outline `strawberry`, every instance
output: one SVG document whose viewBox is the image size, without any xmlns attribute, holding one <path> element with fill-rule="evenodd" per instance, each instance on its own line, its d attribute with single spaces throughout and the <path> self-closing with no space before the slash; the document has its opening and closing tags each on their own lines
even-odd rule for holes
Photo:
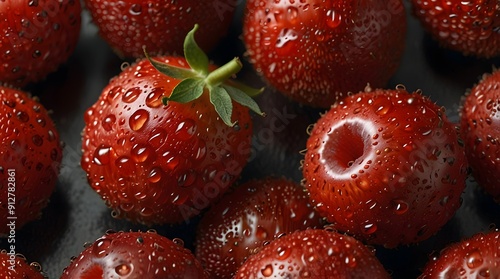
<svg viewBox="0 0 500 279">
<path fill-rule="evenodd" d="M 318 211 L 340 231 L 346 232 L 372 244 L 384 245 L 389 248 L 402 244 L 416 243 L 428 238 L 439 230 L 454 214 L 459 207 L 461 194 L 465 187 L 467 168 L 464 149 L 459 140 L 456 126 L 447 119 L 443 109 L 422 94 L 409 92 L 401 87 L 391 90 L 369 90 L 352 95 L 337 103 L 315 123 L 307 142 L 307 150 L 303 167 L 304 182 Z"/>
<path fill-rule="evenodd" d="M 14 236 L 13 231 L 19 229 L 27 223 L 39 217 L 55 187 L 62 157 L 62 150 L 58 132 L 48 113 L 42 104 L 35 98 L 30 97 L 26 92 L 7 87 L 0 87 L 0 165 L 0 234 Z"/>
<path fill-rule="evenodd" d="M 491 74 L 485 74 L 480 82 L 471 89 L 464 99 L 460 113 L 461 117 L 461 129 L 464 140 L 468 162 L 472 170 L 472 174 L 475 179 L 487 192 L 493 196 L 496 201 L 500 203 L 500 164 L 498 161 L 500 157 L 500 148 L 498 147 L 500 136 L 500 122 L 498 118 L 500 102 L 500 71 L 495 71 Z"/>
<path fill-rule="evenodd" d="M 144 57 L 143 47 L 147 48 L 148 52 L 155 55 L 164 54 L 180 54 L 183 50 L 183 39 L 196 23 L 200 25 L 200 31 L 195 38 L 203 50 L 208 51 L 212 50 L 225 35 L 229 28 L 236 8 L 234 0 L 201 1 L 197 0 L 156 0 L 152 1 L 120 0 L 110 0 L 106 1 L 96 0 L 84 0 L 93 21 L 98 27 L 100 35 L 120 57 Z"/>
<path fill-rule="evenodd" d="M 473 55 L 479 57 L 488 58 L 500 55 L 500 3 L 496 0 L 451 1 L 446 1 L 412 0 L 413 13 L 420 22 L 425 30 L 443 47 L 460 52 L 466 55 Z"/>
<path fill-rule="evenodd" d="M 314 230 L 310 229 L 303 231 L 299 231 L 280 237 L 261 249 L 258 253 L 250 257 L 239 269 L 234 279 L 250 278 L 254 279 L 263 278 L 316 278 L 320 279 L 327 278 L 391 278 L 371 249 L 365 246 L 359 241 L 352 237 L 331 231 L 319 229 Z"/>
<path fill-rule="evenodd" d="M 252 94 L 260 92 L 226 79 L 241 69 L 241 64 L 237 58 L 210 73 L 208 59 L 193 39 L 196 28 L 187 35 L 185 49 L 186 58 L 168 56 L 143 59 L 125 69 L 104 88 L 99 99 L 85 114 L 86 127 L 83 132 L 83 153 L 81 164 L 87 175 L 90 185 L 106 202 L 113 210 L 113 215 L 145 224 L 175 223 L 185 221 L 197 214 L 220 196 L 238 177 L 250 154 L 252 123 L 247 106 L 261 114 L 256 103 L 241 90 Z M 161 101 L 168 102 L 166 106 Z"/>
<path fill-rule="evenodd" d="M 383 87 L 399 66 L 405 43 L 406 25 L 406 14 L 401 0 L 354 1 L 350 0 L 335 1 L 315 0 L 290 1 L 285 4 L 281 1 L 269 0 L 248 0 L 246 4 L 243 29 L 244 40 L 250 61 L 261 75 L 277 90 L 296 101 L 317 107 L 327 108 L 339 98 L 344 96 L 349 92 L 361 91 L 368 83 L 375 87 Z"/>
<path fill-rule="evenodd" d="M 48 278 L 43 273 L 41 265 L 35 262 L 29 264 L 24 256 L 15 252 L 15 248 L 10 251 L 4 250 L 0 250 L 0 278 L 18 279 L 44 279 Z"/>
<path fill-rule="evenodd" d="M 70 264 L 63 272 L 61 279 L 77 278 L 82 279 L 111 278 L 126 278 L 133 279 L 146 278 L 199 279 L 208 278 L 208 276 L 190 250 L 183 247 L 183 242 L 180 238 L 171 240 L 153 231 L 143 232 L 134 232 L 108 232 L 85 248 L 76 259 L 72 260 Z"/>
<path fill-rule="evenodd" d="M 302 187 L 291 181 L 281 178 L 274 178 L 268 177 L 263 179 L 248 181 L 223 197 L 221 201 L 214 206 L 203 216 L 197 229 L 196 248 L 196 255 L 213 278 L 232 278 L 237 270 L 248 257 L 258 252 L 264 243 L 271 241 L 283 234 L 307 228 L 316 228 L 322 226 L 322 219 L 315 211 Z"/>
<path fill-rule="evenodd" d="M 30 83 L 42 80 L 50 73 L 58 69 L 61 64 L 65 63 L 75 49 L 79 36 L 81 24 L 81 5 L 79 0 L 49 0 L 17 1 L 7 0 L 0 2 L 0 37 L 0 81 L 16 86 L 24 86 Z"/>
<path fill-rule="evenodd" d="M 500 231 L 496 230 L 490 232 L 478 233 L 469 238 L 456 243 L 451 244 L 447 247 L 439 252 L 439 256 L 432 258 L 427 264 L 423 272 L 418 279 L 447 278 L 500 278 Z"/>
</svg>

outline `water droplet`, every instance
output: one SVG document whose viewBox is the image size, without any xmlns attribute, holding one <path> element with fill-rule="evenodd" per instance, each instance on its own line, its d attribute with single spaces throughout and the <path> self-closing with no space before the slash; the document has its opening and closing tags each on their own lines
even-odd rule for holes
<svg viewBox="0 0 500 279">
<path fill-rule="evenodd" d="M 149 141 L 150 145 L 155 148 L 159 148 L 162 144 L 163 145 L 167 138 L 167 134 L 168 135 L 165 130 L 159 128 L 155 128 L 151 133 L 151 135 L 148 141 Z"/>
<path fill-rule="evenodd" d="M 133 162 L 131 161 L 129 157 L 123 156 L 116 159 L 115 164 L 121 173 L 130 174 L 133 172 L 134 166 Z"/>
<path fill-rule="evenodd" d="M 110 150 L 111 148 L 107 146 L 101 145 L 95 150 L 94 155 L 93 162 L 98 165 L 105 165 L 109 163 L 110 159 Z"/>
<path fill-rule="evenodd" d="M 150 172 L 148 176 L 148 181 L 152 183 L 158 183 L 161 179 L 163 175 L 163 172 L 161 168 L 157 167 L 153 167 Z"/>
<path fill-rule="evenodd" d="M 286 247 L 279 246 L 277 249 L 277 259 L 282 261 L 287 259 L 291 254 L 291 249 L 289 249 Z"/>
<path fill-rule="evenodd" d="M 151 208 L 145 207 L 140 211 L 140 215 L 145 217 L 149 217 L 149 216 L 153 215 L 154 211 Z"/>
<path fill-rule="evenodd" d="M 122 100 L 126 103 L 131 103 L 135 101 L 140 95 L 142 91 L 139 87 L 135 87 L 128 89 L 122 97 Z"/>
<path fill-rule="evenodd" d="M 113 124 L 115 123 L 116 119 L 115 115 L 111 114 L 110 114 L 103 119 L 102 123 L 102 127 L 107 131 L 111 131 L 113 128 Z"/>
<path fill-rule="evenodd" d="M 43 145 L 43 141 L 42 137 L 38 135 L 34 135 L 32 138 L 32 141 L 34 145 L 39 146 Z"/>
<path fill-rule="evenodd" d="M 372 234 L 376 232 L 377 230 L 377 226 L 374 224 L 369 222 L 362 225 L 362 230 L 364 234 Z"/>
<path fill-rule="evenodd" d="M 408 203 L 402 200 L 394 200 L 392 201 L 393 205 L 393 208 L 395 213 L 399 215 L 406 213 L 408 211 L 409 207 Z"/>
<path fill-rule="evenodd" d="M 118 86 L 114 86 L 116 87 L 111 88 L 108 92 L 106 96 L 108 103 L 112 103 L 117 96 L 118 96 L 122 89 L 122 87 Z"/>
<path fill-rule="evenodd" d="M 127 264 L 121 264 L 117 266 L 116 265 L 115 271 L 117 275 L 121 276 L 125 276 L 129 275 L 132 271 L 132 266 L 131 266 Z"/>
<path fill-rule="evenodd" d="M 293 6 L 290 6 L 287 10 L 289 19 L 288 20 L 291 24 L 295 24 L 297 22 L 298 14 L 299 12 L 297 8 Z"/>
<path fill-rule="evenodd" d="M 129 11 L 131 15 L 140 15 L 142 11 L 142 6 L 139 4 L 135 4 L 131 5 L 131 6 Z"/>
<path fill-rule="evenodd" d="M 146 98 L 146 105 L 152 108 L 156 108 L 162 106 L 163 104 L 162 100 L 163 94 L 165 91 L 163 88 L 159 87 L 158 88 L 154 88 L 148 95 Z"/>
<path fill-rule="evenodd" d="M 291 29 L 285 28 L 280 31 L 280 33 L 276 42 L 276 47 L 277 49 L 281 49 L 285 47 L 285 46 L 289 47 L 285 50 L 281 50 L 279 54 L 284 54 L 284 52 L 287 52 L 292 50 L 294 44 L 291 44 L 291 42 L 297 41 L 298 37 L 298 33 Z"/>
<path fill-rule="evenodd" d="M 181 247 L 184 247 L 184 241 L 182 239 L 178 238 L 173 238 L 172 241 L 173 242 L 177 245 Z"/>
<path fill-rule="evenodd" d="M 129 125 L 132 130 L 137 131 L 141 129 L 142 129 L 149 119 L 149 114 L 146 110 L 142 109 L 138 109 L 130 118 L 129 121 Z"/>
<path fill-rule="evenodd" d="M 141 144 L 137 144 L 132 148 L 131 155 L 135 162 L 141 163 L 145 162 L 147 160 L 152 157 L 153 152 L 149 146 Z"/>
<path fill-rule="evenodd" d="M 195 120 L 187 119 L 178 124 L 177 128 L 175 132 L 177 137 L 181 140 L 187 140 L 191 138 L 196 132 L 197 124 L 193 121 Z"/>
<path fill-rule="evenodd" d="M 467 263 L 466 261 L 467 266 L 471 269 L 475 269 L 482 265 L 483 263 L 483 259 L 481 253 L 478 251 L 476 250 L 468 254 L 467 259 Z"/>
<path fill-rule="evenodd" d="M 104 238 L 97 240 L 93 245 L 92 249 L 92 253 L 98 258 L 102 258 L 108 255 L 108 250 L 110 247 L 112 243 L 112 240 L 105 238 Z"/>
<path fill-rule="evenodd" d="M 334 28 L 338 27 L 341 23 L 342 21 L 342 15 L 334 10 L 328 10 L 326 14 L 327 18 L 327 24 L 330 28 Z"/>
<path fill-rule="evenodd" d="M 17 118 L 22 122 L 28 122 L 29 120 L 29 116 L 26 112 L 22 111 L 18 111 L 16 115 Z"/>
<path fill-rule="evenodd" d="M 271 264 L 267 264 L 265 268 L 261 270 L 261 274 L 266 277 L 268 277 L 272 276 L 273 272 L 273 268 Z"/>
<path fill-rule="evenodd" d="M 178 182 L 178 186 L 183 187 L 188 187 L 192 185 L 195 182 L 196 178 L 196 172 L 193 170 L 188 170 L 179 176 L 177 182 Z"/>
<path fill-rule="evenodd" d="M 352 268 L 356 267 L 357 263 L 357 261 L 355 257 L 351 255 L 345 257 L 345 263 L 348 267 Z"/>
</svg>

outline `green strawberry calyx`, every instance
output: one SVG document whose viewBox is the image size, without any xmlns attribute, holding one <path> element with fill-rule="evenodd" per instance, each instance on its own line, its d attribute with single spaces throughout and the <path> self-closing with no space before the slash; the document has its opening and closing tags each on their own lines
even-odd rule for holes
<svg viewBox="0 0 500 279">
<path fill-rule="evenodd" d="M 236 57 L 224 65 L 210 72 L 209 69 L 209 60 L 207 56 L 195 41 L 194 35 L 198 28 L 197 24 L 194 27 L 187 35 L 184 42 L 184 51 L 185 59 L 191 68 L 182 68 L 170 65 L 153 59 L 144 51 L 146 57 L 155 68 L 160 72 L 168 76 L 182 80 L 174 88 L 170 96 L 163 98 L 163 102 L 166 106 L 171 101 L 182 103 L 187 103 L 200 97 L 206 89 L 209 93 L 210 101 L 218 114 L 225 124 L 232 127 L 237 123 L 231 120 L 233 105 L 232 100 L 250 109 L 261 116 L 265 115 L 260 109 L 258 105 L 252 98 L 263 92 L 264 88 L 256 89 L 242 84 L 231 78 L 242 69 L 242 64 L 239 58 Z"/>
</svg>

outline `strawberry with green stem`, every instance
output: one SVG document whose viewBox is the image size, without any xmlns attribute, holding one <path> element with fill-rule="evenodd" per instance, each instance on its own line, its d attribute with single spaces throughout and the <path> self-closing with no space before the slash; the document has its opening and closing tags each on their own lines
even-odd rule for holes
<svg viewBox="0 0 500 279">
<path fill-rule="evenodd" d="M 83 147 L 82 166 L 86 173 L 91 186 L 113 210 L 114 216 L 145 224 L 175 223 L 185 221 L 198 214 L 220 196 L 238 177 L 248 160 L 251 150 L 252 123 L 248 109 L 263 115 L 255 101 L 250 97 L 261 92 L 229 79 L 241 69 L 241 64 L 237 58 L 219 68 L 211 64 L 194 40 L 195 27 L 186 37 L 184 48 L 186 58 L 169 56 L 159 57 L 148 57 L 126 68 L 105 87 L 99 99 L 85 114 L 86 126 L 83 133 Z"/>
</svg>

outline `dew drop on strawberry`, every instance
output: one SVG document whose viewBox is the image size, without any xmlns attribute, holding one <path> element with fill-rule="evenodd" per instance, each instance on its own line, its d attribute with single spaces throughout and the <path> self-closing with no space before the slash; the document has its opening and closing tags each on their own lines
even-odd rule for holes
<svg viewBox="0 0 500 279">
<path fill-rule="evenodd" d="M 149 112 L 143 109 L 139 109 L 133 113 L 129 120 L 129 124 L 130 128 L 134 131 L 138 131 L 142 129 L 147 123 L 149 120 L 150 115 Z"/>
</svg>

